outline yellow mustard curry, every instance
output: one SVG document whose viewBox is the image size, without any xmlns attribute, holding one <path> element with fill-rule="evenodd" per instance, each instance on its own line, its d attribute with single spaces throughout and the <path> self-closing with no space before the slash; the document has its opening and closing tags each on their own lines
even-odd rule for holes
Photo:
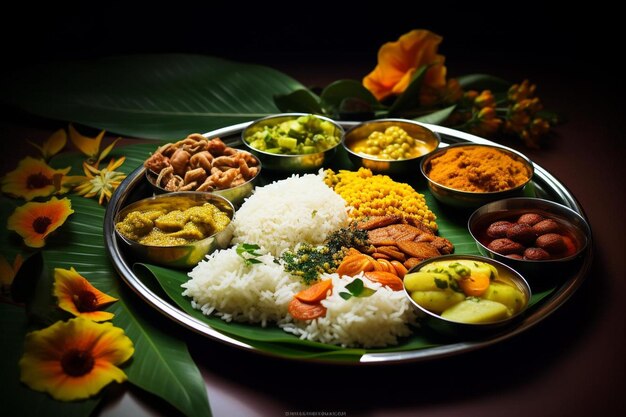
<svg viewBox="0 0 626 417">
<path fill-rule="evenodd" d="M 145 245 L 160 246 L 176 246 L 188 244 L 208 237 L 225 229 L 230 221 L 229 216 L 210 202 L 205 204 L 188 208 L 184 210 L 175 209 L 170 211 L 164 207 L 139 209 L 128 213 L 124 219 L 116 224 L 117 230 L 124 236 L 129 239 Z"/>
</svg>

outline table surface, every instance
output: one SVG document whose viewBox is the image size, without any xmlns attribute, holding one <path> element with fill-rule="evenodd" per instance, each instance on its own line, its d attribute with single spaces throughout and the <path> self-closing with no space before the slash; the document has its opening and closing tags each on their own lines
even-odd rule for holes
<svg viewBox="0 0 626 417">
<path fill-rule="evenodd" d="M 547 145 L 542 150 L 530 150 L 518 142 L 506 141 L 501 143 L 517 149 L 546 169 L 564 184 L 580 202 L 592 227 L 594 242 L 594 263 L 583 285 L 562 307 L 535 327 L 506 341 L 478 351 L 429 362 L 379 366 L 349 366 L 312 364 L 272 358 L 233 348 L 177 328 L 155 313 L 155 318 L 185 338 L 205 380 L 213 416 L 332 416 L 444 416 L 452 415 L 509 416 L 554 416 L 623 415 L 625 410 L 625 311 L 623 301 L 626 297 L 624 269 L 624 167 L 623 114 L 618 114 L 617 91 L 607 82 L 577 84 L 577 90 L 558 73 L 542 73 L 534 79 L 540 86 L 540 95 L 547 107 L 565 115 L 566 122 L 556 127 Z M 98 413 L 103 416 L 172 416 L 178 413 L 166 404 L 131 388 L 104 406 Z M 45 139 L 53 130 L 49 123 L 9 112 L 0 121 L 3 149 L 9 139 Z M 313 72 L 297 68 L 284 68 L 305 84 L 323 85 L 339 77 L 323 71 Z M 10 152 L 1 152 L 3 165 L 15 165 L 15 149 Z"/>
</svg>

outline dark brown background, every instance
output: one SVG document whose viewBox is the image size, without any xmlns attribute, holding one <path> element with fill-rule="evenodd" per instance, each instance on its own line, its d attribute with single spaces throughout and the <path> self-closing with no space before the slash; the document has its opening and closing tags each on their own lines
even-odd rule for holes
<svg viewBox="0 0 626 417">
<path fill-rule="evenodd" d="M 480 351 L 434 362 L 383 367 L 350 367 L 310 365 L 262 357 L 223 346 L 177 329 L 154 313 L 154 320 L 187 338 L 205 378 L 214 416 L 270 416 L 301 411 L 346 412 L 348 416 L 475 416 L 553 416 L 622 415 L 625 410 L 625 376 L 624 193 L 623 74 L 618 64 L 623 48 L 617 35 L 616 12 L 600 4 L 581 9 L 550 10 L 533 3 L 490 4 L 474 2 L 466 6 L 430 6 L 416 3 L 410 8 L 388 2 L 346 10 L 325 8 L 323 3 L 257 5 L 247 14 L 244 5 L 185 8 L 179 5 L 122 6 L 115 8 L 92 3 L 63 10 L 56 8 L 31 10 L 26 4 L 21 12 L 3 14 L 0 36 L 5 68 L 46 60 L 83 58 L 128 53 L 192 52 L 273 66 L 306 84 L 322 86 L 341 77 L 359 79 L 374 67 L 379 46 L 414 28 L 429 28 L 445 37 L 440 52 L 446 56 L 450 76 L 482 71 L 517 82 L 526 77 L 537 83 L 545 106 L 562 114 L 567 122 L 557 127 L 542 151 L 527 150 L 520 142 L 496 138 L 524 153 L 563 182 L 582 203 L 594 231 L 595 263 L 583 286 L 562 308 L 531 330 L 508 341 Z M 4 108 L 0 122 L 2 143 L 22 141 L 26 137 L 41 141 L 64 123 L 43 120 Z M 173 415 L 173 409 L 134 390 L 103 408 L 102 415 Z"/>
</svg>

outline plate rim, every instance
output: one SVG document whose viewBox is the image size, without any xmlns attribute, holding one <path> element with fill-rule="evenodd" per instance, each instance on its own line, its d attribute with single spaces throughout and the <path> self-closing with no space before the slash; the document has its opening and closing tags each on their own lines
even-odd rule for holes
<svg viewBox="0 0 626 417">
<path fill-rule="evenodd" d="M 162 298 L 149 288 L 144 283 L 124 260 L 121 247 L 114 231 L 114 216 L 124 205 L 127 190 L 134 188 L 143 178 L 144 167 L 140 166 L 127 176 L 114 193 L 106 209 L 103 228 L 106 251 L 115 269 L 129 287 L 147 303 L 174 322 L 188 329 L 222 343 L 241 349 L 276 358 L 308 362 L 320 362 L 328 364 L 361 364 L 365 365 L 380 364 L 394 364 L 411 362 L 428 361 L 461 354 L 484 348 L 506 340 L 529 329 L 545 319 L 561 307 L 576 291 L 585 279 L 592 264 L 593 252 L 593 237 L 589 236 L 589 241 L 582 265 L 575 275 L 560 286 L 539 309 L 524 317 L 513 327 L 491 337 L 474 341 L 462 341 L 424 349 L 393 352 L 375 352 L 362 354 L 358 362 L 319 358 L 294 358 L 263 350 L 214 329 L 210 325 L 191 316 Z M 535 173 L 534 182 L 538 178 L 549 186 L 551 191 L 559 198 L 557 202 L 571 208 L 587 220 L 584 210 L 569 189 L 545 169 L 533 162 Z M 441 146 L 449 146 L 443 139 L 447 138 L 454 142 L 470 142 L 497 146 L 519 152 L 495 142 L 453 129 L 436 125 L 420 123 L 442 136 Z M 207 132 L 202 135 L 209 138 L 236 135 L 253 121 L 225 127 Z M 348 129 L 360 122 L 338 122 Z"/>
</svg>

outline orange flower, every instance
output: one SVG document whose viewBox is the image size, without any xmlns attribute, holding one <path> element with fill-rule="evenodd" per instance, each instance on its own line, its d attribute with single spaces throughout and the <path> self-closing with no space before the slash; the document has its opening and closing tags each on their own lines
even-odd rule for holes
<svg viewBox="0 0 626 417">
<path fill-rule="evenodd" d="M 67 140 L 67 135 L 64 129 L 60 129 L 55 132 L 40 146 L 32 142 L 29 142 L 40 151 L 44 159 L 47 160 L 51 157 L 59 152 L 66 146 Z"/>
<path fill-rule="evenodd" d="M 69 401 L 87 398 L 98 393 L 104 387 L 113 381 L 120 383 L 127 379 L 125 373 L 117 366 L 127 361 L 134 353 L 132 341 L 126 336 L 121 328 L 114 327 L 111 323 L 98 323 L 79 317 L 65 322 L 59 321 L 47 328 L 29 333 L 26 337 L 23 355 L 19 362 L 21 373 L 20 380 L 34 390 L 48 393 L 57 400 Z"/>
<path fill-rule="evenodd" d="M 405 91 L 417 70 L 424 65 L 429 66 L 423 80 L 423 86 L 438 89 L 446 87 L 446 69 L 444 65 L 445 57 L 436 53 L 443 38 L 427 30 L 414 30 L 403 35 L 395 42 L 388 42 L 379 49 L 378 56 L 378 64 L 373 71 L 363 79 L 363 84 L 379 101 L 391 95 L 398 95 Z"/>
<path fill-rule="evenodd" d="M 19 162 L 18 166 L 15 170 L 8 173 L 3 179 L 1 188 L 3 192 L 22 198 L 29 201 L 37 197 L 47 197 L 56 192 L 61 193 L 69 191 L 68 181 L 73 178 L 64 176 L 70 171 L 71 167 L 56 170 L 47 165 L 43 160 L 38 160 L 31 157 L 26 157 Z"/>
<path fill-rule="evenodd" d="M 113 318 L 114 314 L 104 311 L 98 311 L 103 307 L 118 300 L 100 291 L 94 287 L 72 267 L 70 270 L 55 268 L 55 279 L 53 292 L 59 302 L 58 304 L 60 308 L 76 316 L 99 322 L 109 320 Z"/>
<path fill-rule="evenodd" d="M 55 197 L 48 201 L 43 203 L 35 202 L 30 202 L 16 208 L 8 219 L 7 228 L 16 232 L 23 237 L 25 244 L 30 247 L 39 248 L 44 246 L 46 237 L 55 230 L 60 227 L 73 212 L 70 200 L 66 198 L 59 200 Z"/>
<path fill-rule="evenodd" d="M 10 264 L 4 255 L 0 255 L 0 293 L 7 293 L 15 277 L 23 262 L 23 257 L 19 254 L 14 258 L 13 265 Z"/>
</svg>

